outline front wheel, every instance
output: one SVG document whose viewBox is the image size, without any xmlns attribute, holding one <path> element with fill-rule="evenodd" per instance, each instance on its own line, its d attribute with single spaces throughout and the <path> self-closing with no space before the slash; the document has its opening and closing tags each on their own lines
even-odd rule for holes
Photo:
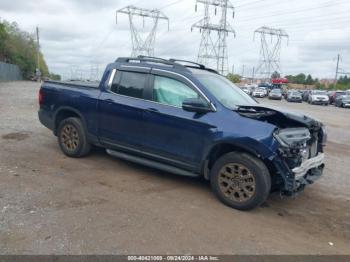
<svg viewBox="0 0 350 262">
<path fill-rule="evenodd" d="M 224 155 L 218 159 L 211 170 L 210 179 L 212 189 L 218 198 L 225 204 L 233 208 L 240 210 L 250 210 L 262 204 L 268 197 L 271 187 L 271 178 L 268 170 L 262 161 L 250 155 L 243 153 L 232 152 Z"/>
<path fill-rule="evenodd" d="M 57 135 L 58 133 L 58 142 L 60 147 L 64 154 L 70 157 L 82 157 L 88 154 L 91 150 L 91 146 L 87 139 L 84 127 L 81 120 L 78 118 L 73 117 L 62 120 L 59 125 Z"/>
</svg>

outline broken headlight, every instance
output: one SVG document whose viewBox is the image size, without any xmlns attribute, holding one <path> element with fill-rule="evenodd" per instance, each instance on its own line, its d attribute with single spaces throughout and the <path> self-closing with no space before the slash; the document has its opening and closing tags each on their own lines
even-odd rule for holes
<svg viewBox="0 0 350 262">
<path fill-rule="evenodd" d="M 309 130 L 306 128 L 287 128 L 285 129 L 280 129 L 274 133 L 274 136 L 279 143 L 280 143 L 282 147 L 292 148 L 296 148 L 305 147 L 307 141 L 311 139 L 311 135 Z"/>
</svg>

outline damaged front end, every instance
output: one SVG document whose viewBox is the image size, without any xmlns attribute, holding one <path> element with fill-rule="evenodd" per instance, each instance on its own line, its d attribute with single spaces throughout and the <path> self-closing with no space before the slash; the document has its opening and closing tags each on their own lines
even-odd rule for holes
<svg viewBox="0 0 350 262">
<path fill-rule="evenodd" d="M 270 160 L 274 167 L 274 169 L 281 181 L 275 181 L 282 193 L 288 195 L 292 195 L 301 190 L 307 185 L 311 184 L 322 175 L 324 167 L 324 154 L 323 149 L 325 145 L 327 138 L 324 126 L 319 122 L 307 116 L 283 112 L 272 108 L 257 106 L 241 106 L 236 110 L 240 115 L 261 121 L 267 122 L 276 126 L 276 129 L 273 135 L 279 145 L 278 149 L 273 158 Z"/>
</svg>

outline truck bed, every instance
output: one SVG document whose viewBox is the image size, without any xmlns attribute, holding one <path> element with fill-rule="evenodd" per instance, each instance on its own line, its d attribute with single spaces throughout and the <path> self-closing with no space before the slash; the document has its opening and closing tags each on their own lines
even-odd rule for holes
<svg viewBox="0 0 350 262">
<path fill-rule="evenodd" d="M 61 85 L 72 87 L 77 86 L 75 87 L 86 88 L 90 88 L 99 89 L 99 86 L 100 82 L 98 81 L 93 82 L 81 81 L 58 81 L 48 80 L 50 81 L 45 81 L 45 83 L 49 83 Z"/>
</svg>

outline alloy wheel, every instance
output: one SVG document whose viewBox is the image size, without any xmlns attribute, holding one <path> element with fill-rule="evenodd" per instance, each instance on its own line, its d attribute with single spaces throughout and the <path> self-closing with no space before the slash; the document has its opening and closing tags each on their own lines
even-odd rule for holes
<svg viewBox="0 0 350 262">
<path fill-rule="evenodd" d="M 243 202 L 247 201 L 252 198 L 255 192 L 256 187 L 256 183 L 255 178 L 251 171 L 242 164 L 234 163 L 229 163 L 224 166 L 220 169 L 218 178 L 219 186 L 221 191 L 226 197 L 238 202 Z"/>
<path fill-rule="evenodd" d="M 75 151 L 77 148 L 79 144 L 79 135 L 77 130 L 73 125 L 69 124 L 67 124 L 62 128 L 60 136 L 62 144 L 65 148 L 66 150 L 71 151 Z"/>
</svg>

